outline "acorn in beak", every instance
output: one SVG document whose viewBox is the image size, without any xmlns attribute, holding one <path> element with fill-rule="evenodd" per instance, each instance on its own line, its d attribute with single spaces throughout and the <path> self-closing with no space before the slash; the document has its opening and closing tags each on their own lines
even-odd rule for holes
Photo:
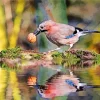
<svg viewBox="0 0 100 100">
<path fill-rule="evenodd" d="M 29 33 L 27 37 L 28 41 L 31 43 L 32 43 L 36 42 L 36 36 L 42 32 L 48 31 L 46 30 L 42 30 L 38 28 L 32 33 Z"/>
</svg>

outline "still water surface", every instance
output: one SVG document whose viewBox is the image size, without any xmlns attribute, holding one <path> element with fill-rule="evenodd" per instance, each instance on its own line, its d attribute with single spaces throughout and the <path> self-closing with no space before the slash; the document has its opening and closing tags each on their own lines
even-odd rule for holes
<svg viewBox="0 0 100 100">
<path fill-rule="evenodd" d="M 76 65 L 65 66 L 65 64 L 61 65 L 53 64 L 51 64 L 47 62 L 44 64 L 38 65 L 32 65 L 32 64 L 27 66 L 15 68 L 7 68 L 7 65 L 5 68 L 4 64 L 1 64 L 2 67 L 0 69 L 0 100 L 100 100 L 100 86 L 99 88 L 100 82 L 100 65 L 98 65 L 92 64 L 92 61 L 86 61 Z M 82 83 L 84 83 L 85 86 L 86 87 L 81 89 L 83 90 L 77 91 L 78 89 L 75 87 L 79 82 Z M 92 86 L 87 86 L 88 85 L 92 85 L 97 87 L 95 88 L 90 87 Z M 77 79 L 78 78 L 80 79 Z"/>
</svg>

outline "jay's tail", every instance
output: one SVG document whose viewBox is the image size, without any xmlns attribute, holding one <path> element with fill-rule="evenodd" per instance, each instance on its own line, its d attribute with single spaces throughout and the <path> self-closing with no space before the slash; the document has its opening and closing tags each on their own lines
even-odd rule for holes
<svg viewBox="0 0 100 100">
<path fill-rule="evenodd" d="M 80 28 L 75 27 L 75 29 L 74 34 L 78 34 L 79 38 L 81 36 L 87 35 L 87 33 L 100 33 L 100 31 L 92 30 L 84 30 Z"/>
<path fill-rule="evenodd" d="M 76 27 L 75 28 L 75 32 L 79 32 L 77 31 L 84 33 L 100 33 L 100 31 L 92 30 L 84 30 L 80 28 Z"/>
<path fill-rule="evenodd" d="M 83 91 L 90 88 L 100 88 L 100 85 L 83 85 L 85 86 L 79 86 L 81 87 L 77 88 L 77 91 Z"/>
<path fill-rule="evenodd" d="M 90 30 L 83 30 L 83 33 L 100 33 L 100 31 Z"/>
</svg>

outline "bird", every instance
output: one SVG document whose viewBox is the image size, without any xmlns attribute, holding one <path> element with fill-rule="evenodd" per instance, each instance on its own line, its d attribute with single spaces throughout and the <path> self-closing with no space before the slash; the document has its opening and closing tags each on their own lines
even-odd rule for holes
<svg viewBox="0 0 100 100">
<path fill-rule="evenodd" d="M 59 23 L 56 22 L 51 20 L 47 20 L 47 21 L 42 22 L 38 27 L 33 33 L 34 34 L 37 36 L 38 34 L 44 32 L 49 41 L 50 41 L 59 47 L 55 50 L 61 49 L 59 48 L 64 45 L 69 45 L 69 49 L 67 50 L 70 50 L 73 46 L 75 43 L 79 41 L 80 36 L 83 36 L 87 34 L 88 33 L 100 33 L 100 31 L 92 30 L 84 30 L 80 28 L 72 26 L 67 24 Z"/>
<path fill-rule="evenodd" d="M 37 81 L 36 77 L 34 82 L 34 78 L 30 77 L 29 78 L 27 84 L 28 82 L 28 86 L 32 86 L 35 87 L 38 92 L 38 94 L 39 94 L 41 98 L 43 98 L 47 100 L 49 99 L 53 99 L 58 96 L 67 96 L 71 93 L 80 92 L 78 91 L 83 91 L 87 88 L 97 88 L 99 87 L 100 89 L 100 86 L 87 85 L 86 83 L 82 83 L 78 80 L 80 79 L 75 76 L 75 74 L 74 76 L 72 72 L 70 72 L 70 75 L 67 75 L 63 72 L 59 71 L 53 75 L 48 79 L 47 80 L 45 84 L 43 85 L 39 85 L 37 82 Z"/>
</svg>

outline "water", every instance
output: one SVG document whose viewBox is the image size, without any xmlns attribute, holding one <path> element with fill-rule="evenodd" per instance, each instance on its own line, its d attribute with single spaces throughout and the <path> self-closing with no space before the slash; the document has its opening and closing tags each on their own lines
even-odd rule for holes
<svg viewBox="0 0 100 100">
<path fill-rule="evenodd" d="M 1 62 L 0 75 L 0 100 L 100 100 L 100 87 L 99 89 L 100 81 L 100 65 L 95 64 L 93 60 L 85 60 L 87 61 L 83 61 L 76 63 L 78 64 L 73 64 L 71 65 L 70 61 L 64 62 L 60 64 L 54 63 L 49 62 L 51 61 L 44 61 L 36 63 L 37 62 L 22 61 L 24 62 L 16 66 L 9 65 L 9 68 L 6 64 L 2 63 Z M 97 88 L 85 88 L 84 91 L 77 92 L 71 92 L 67 94 L 66 93 L 66 92 L 68 89 L 65 83 L 65 79 L 66 77 L 68 78 L 69 76 L 69 80 L 67 80 L 67 83 L 71 85 L 73 85 L 73 82 L 69 81 L 71 78 L 72 77 L 78 77 L 81 83 L 85 83 L 88 85 L 94 85 L 99 87 Z M 46 85 L 50 86 L 48 90 L 46 90 Z M 40 89 L 40 91 L 42 94 L 39 93 L 38 88 Z M 50 93 L 52 93 L 54 92 L 56 93 L 51 95 Z M 36 86 L 37 83 L 39 86 Z M 69 74 L 73 74 L 72 76 Z M 74 91 L 74 90 L 76 91 L 76 89 L 72 90 Z M 29 62 L 28 63 L 28 64 L 25 63 Z M 42 87 L 39 87 L 40 85 Z M 49 98 L 49 99 L 45 99 L 47 98 Z M 45 97 L 46 95 L 46 98 Z"/>
</svg>

